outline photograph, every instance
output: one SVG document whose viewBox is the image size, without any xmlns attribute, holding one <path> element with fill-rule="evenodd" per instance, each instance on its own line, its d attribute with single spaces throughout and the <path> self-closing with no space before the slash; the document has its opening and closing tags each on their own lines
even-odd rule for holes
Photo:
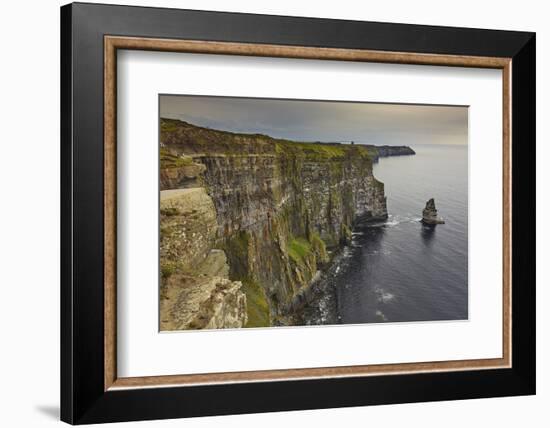
<svg viewBox="0 0 550 428">
<path fill-rule="evenodd" d="M 8 388 L 28 398 L 13 406 L 8 425 L 41 426 L 41 420 L 79 424 L 116 423 L 182 424 L 176 419 L 226 421 L 242 428 L 245 417 L 254 426 L 353 426 L 355 421 L 425 423 L 451 420 L 461 427 L 478 423 L 480 413 L 504 427 L 521 425 L 525 415 L 544 415 L 538 383 L 550 377 L 536 365 L 541 311 L 536 312 L 539 288 L 537 247 L 548 231 L 537 229 L 537 193 L 537 94 L 537 48 L 545 36 L 542 17 L 523 5 L 503 10 L 475 5 L 456 8 L 450 14 L 430 0 L 430 6 L 397 7 L 383 3 L 326 4 L 330 9 L 301 7 L 299 3 L 262 7 L 258 1 L 240 5 L 144 4 L 69 3 L 48 13 L 42 3 L 33 14 L 7 21 L 40 29 L 40 49 L 20 49 L 37 43 L 33 33 L 9 30 L 24 39 L 6 46 L 21 53 L 7 70 L 14 101 L 7 103 L 15 118 L 6 121 L 9 172 L 6 232 L 15 236 L 8 250 L 22 262 L 5 264 L 15 272 L 7 281 L 7 322 L 22 321 L 6 332 L 14 337 L 17 361 L 39 350 L 48 357 L 26 367 L 9 362 Z M 49 235 L 37 246 L 37 234 L 21 235 L 33 227 Z M 21 317 L 21 293 L 27 291 L 26 312 L 38 315 Z M 34 332 L 39 318 L 40 332 L 33 340 L 21 340 L 23 332 Z M 43 380 L 27 388 L 19 373 Z M 56 227 L 46 225 L 48 203 L 51 207 Z M 60 289 L 53 293 L 46 285 L 53 281 Z M 52 50 L 41 45 L 51 35 Z M 300 423 L 301 414 L 318 421 Z"/>
<path fill-rule="evenodd" d="M 468 320 L 468 106 L 377 103 L 349 101 L 282 99 L 160 94 L 159 107 L 159 331 L 281 327 L 350 324 Z"/>
</svg>

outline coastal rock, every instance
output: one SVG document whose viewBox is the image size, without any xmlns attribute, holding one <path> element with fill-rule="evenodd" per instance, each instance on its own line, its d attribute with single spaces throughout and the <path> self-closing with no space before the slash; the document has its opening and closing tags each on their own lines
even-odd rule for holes
<svg viewBox="0 0 550 428">
<path fill-rule="evenodd" d="M 216 235 L 217 224 L 215 207 L 213 201 L 204 188 L 193 188 L 191 189 L 173 189 L 160 192 L 160 250 L 161 270 L 165 273 L 175 270 L 189 271 L 202 262 L 213 248 Z"/>
<path fill-rule="evenodd" d="M 160 302 L 161 323 L 161 330 L 239 328 L 244 326 L 247 320 L 246 307 L 246 297 L 241 290 L 242 283 L 238 281 L 231 281 L 222 277 L 192 276 L 176 274 L 171 276 L 166 287 L 162 290 Z"/>
<path fill-rule="evenodd" d="M 247 321 L 246 296 L 242 290 L 242 282 L 228 280 L 229 268 L 224 250 L 215 248 L 217 224 L 215 207 L 211 198 L 203 187 L 189 189 L 175 189 L 160 191 L 160 261 L 161 277 L 160 298 L 161 330 L 203 329 L 216 328 L 236 328 L 244 326 Z"/>
<path fill-rule="evenodd" d="M 160 180 L 160 190 L 195 187 L 200 187 L 200 182 L 199 177 L 205 170 L 205 165 L 194 162 L 191 157 L 183 156 L 176 156 L 168 154 L 166 150 L 161 149 L 161 167 L 159 176 Z"/>
<path fill-rule="evenodd" d="M 204 165 L 204 169 L 196 179 L 202 196 L 196 200 L 204 206 L 193 213 L 191 204 L 185 215 L 163 211 L 163 196 L 161 191 L 161 265 L 165 254 L 181 268 L 176 273 L 163 281 L 169 288 L 191 272 L 196 276 L 197 268 L 212 250 L 222 250 L 229 267 L 228 280 L 242 283 L 241 291 L 246 295 L 246 327 L 260 327 L 285 323 L 297 297 L 306 291 L 329 261 L 350 238 L 354 224 L 359 221 L 388 218 L 383 184 L 374 177 L 372 170 L 372 158 L 368 149 L 359 145 L 326 145 L 288 141 L 257 134 L 238 134 L 199 127 L 177 120 L 161 119 L 161 148 L 177 160 L 189 158 L 196 164 Z M 197 242 L 175 243 L 173 238 L 166 239 L 162 233 L 166 225 L 174 238 L 192 241 L 200 236 Z M 194 217 L 195 237 L 189 235 L 182 221 Z M 174 179 L 166 185 L 182 185 Z M 179 226 L 169 222 L 180 219 Z"/>
<path fill-rule="evenodd" d="M 438 216 L 437 210 L 435 206 L 435 202 L 432 197 L 427 203 L 422 213 L 422 222 L 428 225 L 445 224 L 444 220 Z"/>
<path fill-rule="evenodd" d="M 378 162 L 379 158 L 384 157 L 402 156 L 415 155 L 416 153 L 411 147 L 407 146 L 392 146 L 384 145 L 380 146 L 370 145 L 365 145 L 371 153 L 374 163 Z"/>
</svg>

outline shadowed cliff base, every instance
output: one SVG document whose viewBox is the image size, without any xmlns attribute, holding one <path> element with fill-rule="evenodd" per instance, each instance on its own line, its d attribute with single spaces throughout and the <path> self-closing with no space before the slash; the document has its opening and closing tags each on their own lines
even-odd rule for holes
<svg viewBox="0 0 550 428">
<path fill-rule="evenodd" d="M 387 216 L 384 185 L 372 175 L 373 158 L 380 155 L 370 146 L 295 142 L 256 134 L 239 134 L 198 127 L 186 122 L 170 119 L 161 119 L 160 158 L 160 204 L 161 330 L 179 330 L 201 328 L 264 327 L 278 325 L 297 325 L 301 318 L 297 313 L 313 291 L 313 287 L 330 268 L 332 260 L 351 239 L 352 231 L 357 221 L 384 220 Z M 217 259 L 217 264 L 212 261 L 213 253 Z"/>
</svg>

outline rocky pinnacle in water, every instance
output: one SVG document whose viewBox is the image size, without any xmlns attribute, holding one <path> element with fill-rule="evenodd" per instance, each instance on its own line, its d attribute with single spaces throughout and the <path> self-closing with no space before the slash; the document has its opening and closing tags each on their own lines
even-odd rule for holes
<svg viewBox="0 0 550 428">
<path fill-rule="evenodd" d="M 422 222 L 429 225 L 444 224 L 444 220 L 438 216 L 437 210 L 435 206 L 435 202 L 433 198 L 432 198 L 427 201 L 425 208 L 422 213 Z"/>
</svg>

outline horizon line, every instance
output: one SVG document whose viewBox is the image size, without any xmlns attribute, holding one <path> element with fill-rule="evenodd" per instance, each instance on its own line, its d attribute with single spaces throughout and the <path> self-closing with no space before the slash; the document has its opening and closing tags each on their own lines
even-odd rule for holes
<svg viewBox="0 0 550 428">
<path fill-rule="evenodd" d="M 215 128 L 196 124 L 188 120 L 184 120 L 179 117 L 173 117 L 161 116 L 159 113 L 159 120 L 176 120 L 198 128 L 208 129 L 208 130 L 224 132 L 235 134 L 248 135 L 252 136 L 259 135 L 274 139 L 284 140 L 292 142 L 315 144 L 326 144 L 351 145 L 374 146 L 381 147 L 379 146 L 400 147 L 412 147 L 416 145 L 420 146 L 424 145 L 437 146 L 468 146 L 468 142 L 464 144 L 456 143 L 424 143 L 402 144 L 387 144 L 389 143 L 379 144 L 367 142 L 363 142 L 356 140 L 339 140 L 335 141 L 315 140 L 305 140 L 297 138 L 292 139 L 283 137 L 276 137 L 259 131 L 255 132 L 251 131 L 247 132 L 237 131 L 226 129 Z M 167 113 L 170 115 L 181 116 L 179 113 Z"/>
</svg>

